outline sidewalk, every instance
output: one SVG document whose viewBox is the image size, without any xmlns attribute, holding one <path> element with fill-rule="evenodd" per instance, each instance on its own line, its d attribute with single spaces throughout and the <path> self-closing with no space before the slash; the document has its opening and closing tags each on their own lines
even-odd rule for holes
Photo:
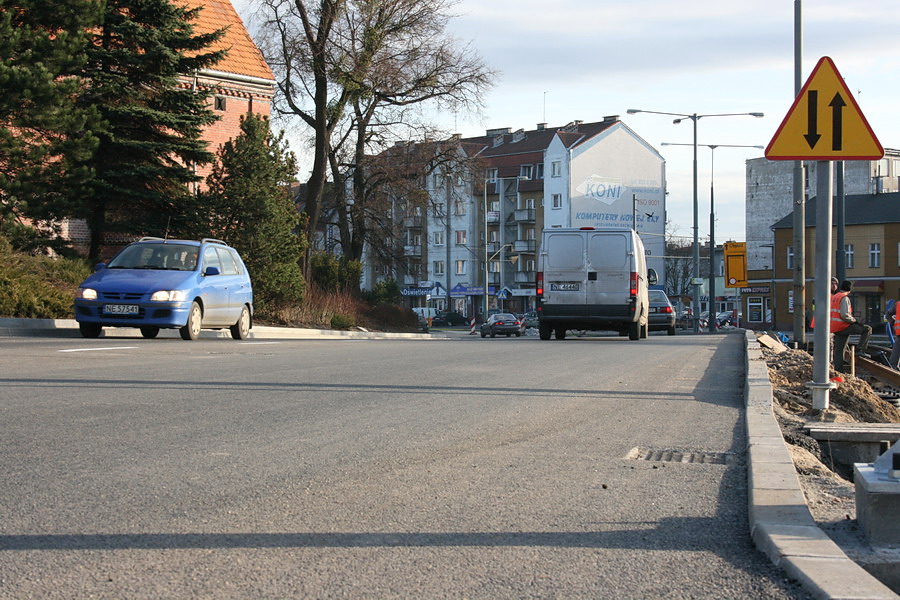
<svg viewBox="0 0 900 600">
<path fill-rule="evenodd" d="M 432 339 L 436 340 L 445 339 L 449 336 L 442 332 L 432 334 L 418 333 L 393 333 L 368 331 L 362 328 L 356 328 L 352 330 L 326 330 L 302 328 L 278 327 L 254 325 L 250 332 L 250 339 L 396 339 L 400 338 L 425 340 Z M 73 319 L 28 319 L 0 318 L 0 337 L 20 336 L 31 337 L 54 337 L 81 338 L 77 322 Z M 119 327 L 104 327 L 101 337 L 141 337 L 139 328 Z M 221 330 L 201 330 L 200 338 L 232 338 L 230 331 L 226 328 Z M 180 334 L 177 329 L 161 329 L 158 338 L 179 338 Z"/>
</svg>

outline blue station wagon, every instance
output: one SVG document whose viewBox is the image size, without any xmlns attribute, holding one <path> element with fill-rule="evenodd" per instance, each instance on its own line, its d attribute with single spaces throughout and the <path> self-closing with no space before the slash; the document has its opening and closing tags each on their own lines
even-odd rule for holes
<svg viewBox="0 0 900 600">
<path fill-rule="evenodd" d="M 205 238 L 201 241 L 152 238 L 144 238 L 124 248 L 107 263 L 99 264 L 94 272 L 78 288 L 74 303 L 75 317 L 84 338 L 97 338 L 105 326 L 138 327 L 145 338 L 155 338 L 161 328 L 177 328 L 184 340 L 197 340 L 201 329 L 229 329 L 234 339 L 246 339 L 252 326 L 253 298 L 251 282 L 246 268 L 237 251 L 220 240 Z"/>
</svg>

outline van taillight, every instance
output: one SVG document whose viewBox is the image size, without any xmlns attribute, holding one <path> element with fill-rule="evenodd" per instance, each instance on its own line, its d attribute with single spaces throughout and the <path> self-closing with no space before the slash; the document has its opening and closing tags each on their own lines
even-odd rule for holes
<svg viewBox="0 0 900 600">
<path fill-rule="evenodd" d="M 543 295 L 544 283 L 544 279 L 543 272 L 536 272 L 536 297 L 542 297 Z"/>
<path fill-rule="evenodd" d="M 630 281 L 630 296 L 638 296 L 638 272 L 631 272 Z"/>
</svg>

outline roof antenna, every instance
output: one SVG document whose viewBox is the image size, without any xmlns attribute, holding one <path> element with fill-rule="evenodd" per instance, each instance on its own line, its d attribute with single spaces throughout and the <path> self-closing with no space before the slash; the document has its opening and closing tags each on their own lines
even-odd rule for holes
<svg viewBox="0 0 900 600">
<path fill-rule="evenodd" d="M 167 224 L 164 236 L 164 240 L 168 240 L 168 236 L 169 228 L 171 220 L 171 215 L 169 215 L 167 219 Z"/>
</svg>

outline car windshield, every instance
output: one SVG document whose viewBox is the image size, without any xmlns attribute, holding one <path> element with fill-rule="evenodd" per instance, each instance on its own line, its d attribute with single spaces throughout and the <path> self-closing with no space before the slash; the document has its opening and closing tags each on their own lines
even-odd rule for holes
<svg viewBox="0 0 900 600">
<path fill-rule="evenodd" d="M 114 269 L 143 269 L 176 270 L 190 271 L 196 269 L 198 253 L 198 247 L 184 244 L 161 243 L 147 243 L 133 244 L 125 248 L 108 263 L 107 268 Z"/>
</svg>

